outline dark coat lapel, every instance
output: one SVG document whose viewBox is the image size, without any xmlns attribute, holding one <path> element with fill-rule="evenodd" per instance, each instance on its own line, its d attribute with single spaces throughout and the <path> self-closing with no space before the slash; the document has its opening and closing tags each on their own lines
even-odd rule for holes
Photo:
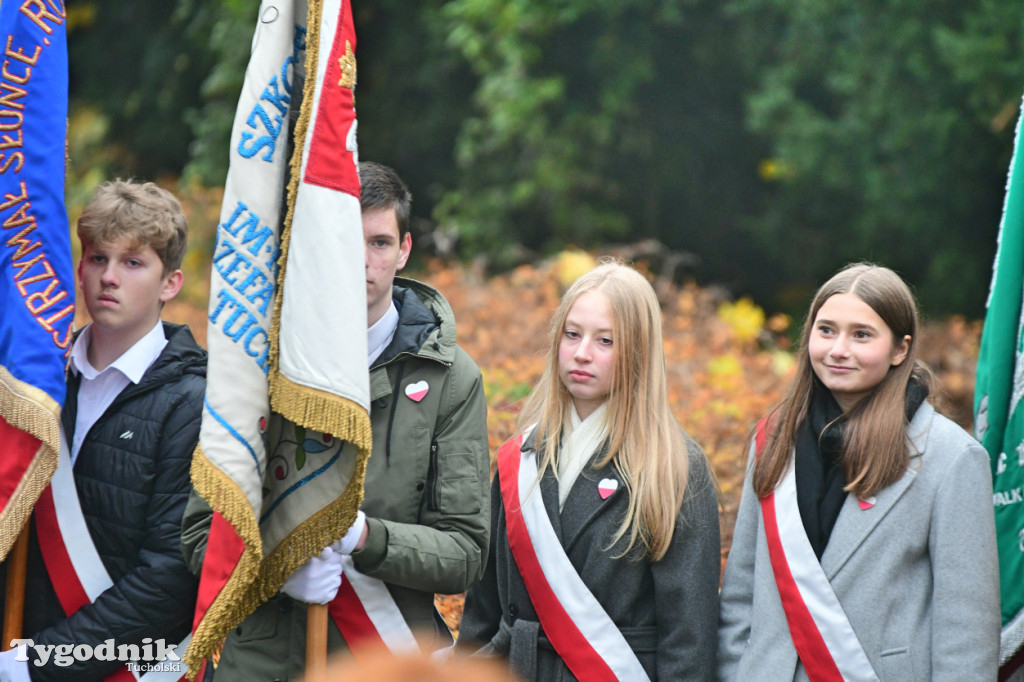
<svg viewBox="0 0 1024 682">
<path fill-rule="evenodd" d="M 561 515 L 561 522 L 564 539 L 563 545 L 567 553 L 593 522 L 627 495 L 625 484 L 613 466 L 607 466 L 598 470 L 593 465 L 605 455 L 606 450 L 603 446 L 591 458 L 590 462 L 581 472 L 569 493 Z M 598 489 L 598 483 L 605 478 L 615 480 L 619 487 L 605 499 L 602 499 Z"/>
</svg>

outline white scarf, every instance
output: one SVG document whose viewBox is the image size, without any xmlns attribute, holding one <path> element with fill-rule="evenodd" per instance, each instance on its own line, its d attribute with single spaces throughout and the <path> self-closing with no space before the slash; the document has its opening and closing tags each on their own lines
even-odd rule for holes
<svg viewBox="0 0 1024 682">
<path fill-rule="evenodd" d="M 594 453 L 607 437 L 608 427 L 606 422 L 607 402 L 604 402 L 585 419 L 581 420 L 573 404 L 570 404 L 570 412 L 564 424 L 560 450 L 558 454 L 559 509 L 561 510 L 575 481 Z"/>
</svg>

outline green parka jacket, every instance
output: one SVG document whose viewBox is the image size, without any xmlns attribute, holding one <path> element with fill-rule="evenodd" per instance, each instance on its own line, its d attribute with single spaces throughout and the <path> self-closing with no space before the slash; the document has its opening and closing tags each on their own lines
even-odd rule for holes
<svg viewBox="0 0 1024 682">
<path fill-rule="evenodd" d="M 363 508 L 369 531 L 365 547 L 352 555 L 358 571 L 384 581 L 411 628 L 431 647 L 443 645 L 451 637 L 435 622 L 434 593 L 461 593 L 481 577 L 486 561 L 490 529 L 489 462 L 485 399 L 481 374 L 475 363 L 456 343 L 454 314 L 440 292 L 413 280 L 396 277 L 393 296 L 400 315 L 394 339 L 370 369 L 371 415 L 373 447 L 367 468 Z M 297 679 L 303 670 L 305 650 L 305 605 L 279 592 L 228 635 L 216 673 L 217 682 Z M 182 548 L 192 571 L 200 573 L 211 515 L 210 507 L 193 491 L 183 522 Z M 334 623 L 329 626 L 329 649 L 333 653 L 346 647 Z M 421 391 L 425 382 L 427 392 L 418 402 L 408 396 L 405 389 L 416 385 Z"/>
</svg>

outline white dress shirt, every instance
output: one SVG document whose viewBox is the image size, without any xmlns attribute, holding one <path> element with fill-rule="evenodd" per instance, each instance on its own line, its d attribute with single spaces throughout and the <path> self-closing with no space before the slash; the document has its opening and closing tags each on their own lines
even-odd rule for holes
<svg viewBox="0 0 1024 682">
<path fill-rule="evenodd" d="M 372 366 L 373 362 L 378 358 L 391 342 L 396 332 L 399 316 L 396 305 L 392 299 L 390 306 L 383 316 L 367 330 L 368 366 Z"/>
<path fill-rule="evenodd" d="M 90 429 L 109 407 L 117 396 L 131 383 L 138 383 L 146 371 L 159 356 L 167 343 L 163 330 L 162 323 L 159 319 L 153 329 L 102 371 L 98 371 L 92 366 L 87 357 L 92 334 L 91 325 L 87 326 L 77 339 L 71 351 L 70 362 L 71 371 L 82 376 L 78 392 L 74 437 L 71 446 L 71 463 L 75 462 L 84 439 Z"/>
</svg>

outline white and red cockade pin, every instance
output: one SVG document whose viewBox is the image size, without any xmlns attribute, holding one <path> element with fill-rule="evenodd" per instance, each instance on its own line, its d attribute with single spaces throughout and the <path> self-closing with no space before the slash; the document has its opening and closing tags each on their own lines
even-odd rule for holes
<svg viewBox="0 0 1024 682">
<path fill-rule="evenodd" d="M 405 395 L 415 402 L 420 402 L 426 395 L 429 389 L 429 384 L 424 380 L 407 385 L 405 388 Z"/>
<path fill-rule="evenodd" d="M 867 510 L 873 507 L 876 503 L 876 496 L 872 496 L 866 499 L 859 499 L 858 501 L 859 505 L 862 510 Z"/>
<path fill-rule="evenodd" d="M 602 500 L 606 499 L 616 491 L 618 487 L 618 481 L 610 478 L 603 478 L 598 484 L 598 491 Z"/>
</svg>

